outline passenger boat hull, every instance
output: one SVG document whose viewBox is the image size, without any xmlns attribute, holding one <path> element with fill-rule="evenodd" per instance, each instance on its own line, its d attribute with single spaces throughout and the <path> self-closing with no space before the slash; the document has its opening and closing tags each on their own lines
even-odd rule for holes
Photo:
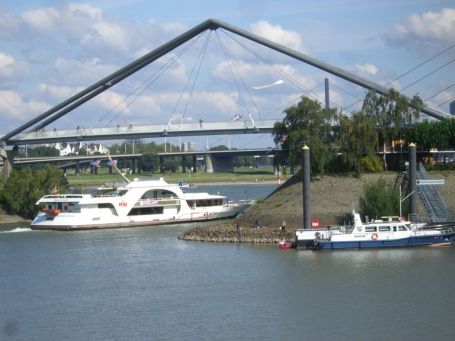
<svg viewBox="0 0 455 341">
<path fill-rule="evenodd" d="M 166 218 L 158 219 L 154 217 L 120 217 L 107 222 L 107 217 L 102 220 L 93 220 L 97 217 L 82 217 L 78 218 L 73 215 L 62 213 L 57 216 L 53 216 L 45 213 L 39 215 L 31 222 L 31 230 L 58 230 L 62 231 L 100 229 L 126 228 L 142 226 L 150 226 L 176 224 L 183 223 L 200 222 L 212 220 L 232 218 L 250 206 L 248 205 L 238 205 L 240 206 L 230 207 L 223 212 L 216 212 L 194 215 L 183 215 L 180 217 Z"/>
<path fill-rule="evenodd" d="M 299 240 L 297 244 L 297 248 L 303 248 L 316 250 L 325 249 L 348 249 L 391 248 L 403 247 L 424 246 L 450 246 L 455 240 L 455 233 L 446 234 L 437 236 L 421 236 L 390 240 L 372 240 L 350 241 L 336 241 L 322 240 L 315 242 L 314 240 L 310 241 L 306 240 Z"/>
</svg>

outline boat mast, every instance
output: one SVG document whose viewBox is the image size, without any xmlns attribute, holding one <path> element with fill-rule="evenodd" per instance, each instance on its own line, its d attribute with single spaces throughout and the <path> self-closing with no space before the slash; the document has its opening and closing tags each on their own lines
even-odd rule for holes
<svg viewBox="0 0 455 341">
<path fill-rule="evenodd" d="M 111 157 L 109 152 L 108 151 L 107 156 L 111 163 L 112 167 L 114 167 L 114 168 L 126 182 L 126 183 L 130 183 L 130 180 L 125 176 L 121 172 L 118 168 L 116 163 L 114 163 Z"/>
</svg>

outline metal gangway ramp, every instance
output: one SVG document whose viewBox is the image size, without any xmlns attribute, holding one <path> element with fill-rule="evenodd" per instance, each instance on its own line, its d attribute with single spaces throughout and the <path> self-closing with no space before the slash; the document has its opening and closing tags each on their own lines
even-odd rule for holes
<svg viewBox="0 0 455 341">
<path fill-rule="evenodd" d="M 449 211 L 447 205 L 444 201 L 436 185 L 426 184 L 419 184 L 419 180 L 431 180 L 423 164 L 419 163 L 416 176 L 418 184 L 417 188 L 417 192 L 420 199 L 426 211 L 427 221 L 430 222 L 443 222 L 448 221 L 450 216 Z"/>
</svg>

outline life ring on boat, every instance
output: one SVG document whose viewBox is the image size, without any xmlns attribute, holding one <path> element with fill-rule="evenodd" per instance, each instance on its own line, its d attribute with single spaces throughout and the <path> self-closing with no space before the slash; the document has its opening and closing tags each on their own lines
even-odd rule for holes
<svg viewBox="0 0 455 341">
<path fill-rule="evenodd" d="M 372 241 L 373 240 L 377 240 L 378 238 L 378 233 L 374 232 L 371 236 Z"/>
</svg>

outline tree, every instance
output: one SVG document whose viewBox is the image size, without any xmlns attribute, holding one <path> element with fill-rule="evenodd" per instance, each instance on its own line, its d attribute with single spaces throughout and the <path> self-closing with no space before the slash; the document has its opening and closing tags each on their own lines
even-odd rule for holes
<svg viewBox="0 0 455 341">
<path fill-rule="evenodd" d="M 59 156 L 60 154 L 58 150 L 56 148 L 48 146 L 44 146 L 40 145 L 33 148 L 29 147 L 27 153 L 29 158 L 30 157 L 40 157 L 55 156 Z"/>
<path fill-rule="evenodd" d="M 342 155 L 342 159 L 348 168 L 359 175 L 362 169 L 362 157 L 367 156 L 373 156 L 377 143 L 376 121 L 373 117 L 366 115 L 363 111 L 353 113 L 351 117 L 347 116 L 340 116 L 340 125 L 338 135 L 338 140 Z"/>
<path fill-rule="evenodd" d="M 418 146 L 428 150 L 432 148 L 436 148 L 440 150 L 453 149 L 455 148 L 455 119 L 447 119 L 440 121 L 430 121 L 426 120 L 405 129 L 403 133 L 405 140 L 416 143 Z"/>
<path fill-rule="evenodd" d="M 362 109 L 366 115 L 375 118 L 376 124 L 380 127 L 380 131 L 383 145 L 383 154 L 384 168 L 387 169 L 386 157 L 385 155 L 386 145 L 389 141 L 397 136 L 401 130 L 403 124 L 408 124 L 419 117 L 419 116 L 423 103 L 419 96 L 414 96 L 410 102 L 405 97 L 392 88 L 386 96 L 378 95 L 375 91 L 371 90 L 369 91 L 364 100 L 363 107 Z"/>
<path fill-rule="evenodd" d="M 363 215 L 373 218 L 379 218 L 382 216 L 393 216 L 399 214 L 399 190 L 386 183 L 386 182 L 383 178 L 377 179 L 377 181 L 366 186 L 360 199 L 360 209 Z"/>
<path fill-rule="evenodd" d="M 57 168 L 48 165 L 35 171 L 29 168 L 25 168 L 20 170 L 14 169 L 0 194 L 0 203 L 5 210 L 11 214 L 17 214 L 26 218 L 33 218 L 36 214 L 38 210 L 35 204 L 38 199 L 46 194 L 51 193 L 55 188 L 63 192 L 68 188 L 68 183 L 62 172 Z"/>
<path fill-rule="evenodd" d="M 208 150 L 213 151 L 226 151 L 230 149 L 227 146 L 223 145 L 219 145 L 217 146 L 212 147 Z"/>
<path fill-rule="evenodd" d="M 318 101 L 302 96 L 299 103 L 285 110 L 286 115 L 282 122 L 276 122 L 273 130 L 274 140 L 277 145 L 281 145 L 281 155 L 276 159 L 286 160 L 295 164 L 299 164 L 302 156 L 302 147 L 306 144 L 310 147 L 312 156 L 311 163 L 312 171 L 320 174 L 324 174 L 329 161 L 331 160 L 335 152 L 333 146 L 335 139 L 333 132 L 332 126 L 336 121 L 337 117 L 337 113 L 335 109 L 322 109 L 321 105 Z"/>
</svg>

